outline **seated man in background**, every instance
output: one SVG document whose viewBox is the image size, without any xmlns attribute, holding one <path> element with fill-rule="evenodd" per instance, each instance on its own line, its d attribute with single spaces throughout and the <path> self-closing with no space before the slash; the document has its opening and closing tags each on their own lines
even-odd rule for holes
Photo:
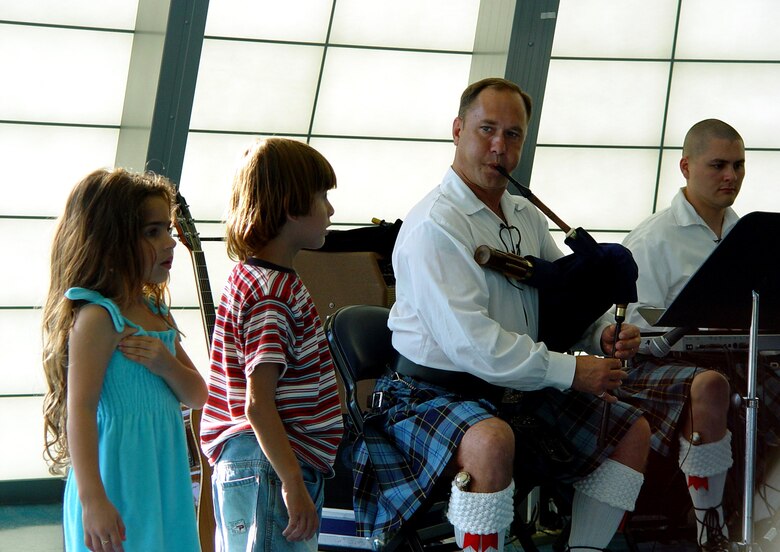
<svg viewBox="0 0 780 552">
<path fill-rule="evenodd" d="M 442 182 L 412 209 L 401 228 L 393 254 L 397 298 L 388 321 L 399 356 L 391 374 L 377 381 L 376 391 L 391 399 L 368 422 L 386 434 L 390 444 L 375 449 L 360 440 L 355 447 L 355 509 L 360 531 L 377 537 L 393 532 L 422 505 L 438 479 L 454 477 L 448 515 L 455 529 L 458 544 L 478 550 L 502 548 L 503 536 L 513 517 L 513 462 L 529 453 L 528 443 L 516 442 L 513 429 L 496 414 L 504 388 L 537 392 L 536 415 L 568 440 L 576 458 L 557 477 L 576 486 L 569 546 L 573 550 L 603 549 L 610 542 L 626 510 L 632 510 L 643 481 L 643 470 L 649 448 L 649 426 L 639 410 L 617 400 L 609 393 L 619 387 L 624 376 L 619 360 L 632 357 L 639 345 L 638 328 L 626 324 L 613 347 L 615 327 L 605 317 L 596 321 L 582 339 L 583 349 L 613 358 L 555 353 L 538 340 L 538 290 L 477 265 L 472 255 L 481 244 L 513 253 L 553 260 L 563 256 L 551 237 L 545 217 L 526 199 L 509 194 L 499 167 L 511 172 L 518 164 L 531 112 L 531 99 L 516 84 L 495 77 L 472 84 L 462 94 L 459 112 L 453 123 L 455 157 Z M 609 432 L 602 447 L 596 443 L 604 401 L 611 403 Z"/>
<path fill-rule="evenodd" d="M 693 275 L 737 222 L 738 217 L 731 207 L 739 193 L 745 173 L 745 152 L 743 139 L 733 127 L 718 119 L 707 119 L 694 124 L 685 136 L 680 167 L 687 184 L 677 192 L 670 207 L 649 217 L 627 236 L 623 243 L 632 253 L 639 269 L 637 286 L 638 302 L 628 306 L 626 321 L 641 327 L 643 333 L 656 333 L 671 329 L 651 327 L 640 314 L 639 307 L 668 307 Z M 730 382 L 721 374 L 727 372 L 727 358 L 723 355 L 695 356 L 673 353 L 660 358 L 641 353 L 633 361 L 624 385 L 617 393 L 617 397 L 643 409 L 653 429 L 651 443 L 652 449 L 666 456 L 679 444 L 679 466 L 686 477 L 697 521 L 699 547 L 703 550 L 728 550 L 727 518 L 724 514 L 722 504 L 727 473 L 732 464 L 731 434 L 727 427 Z M 756 516 L 767 517 L 770 511 L 767 506 L 777 507 L 780 496 L 773 488 L 766 494 L 770 502 L 756 501 Z"/>
</svg>

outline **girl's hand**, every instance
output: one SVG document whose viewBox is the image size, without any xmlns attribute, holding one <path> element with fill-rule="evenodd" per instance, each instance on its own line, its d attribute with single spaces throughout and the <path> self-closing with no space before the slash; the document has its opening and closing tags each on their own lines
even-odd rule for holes
<svg viewBox="0 0 780 552">
<path fill-rule="evenodd" d="M 121 340 L 118 346 L 119 350 L 129 359 L 140 363 L 146 367 L 153 373 L 159 376 L 163 376 L 176 362 L 175 358 L 159 338 L 148 336 L 142 336 L 133 334 L 125 337 Z"/>
<path fill-rule="evenodd" d="M 126 532 L 124 524 L 117 510 L 108 499 L 90 501 L 84 501 L 83 506 L 82 520 L 84 531 L 84 538 L 86 547 L 93 552 L 123 552 L 123 542 L 126 538 Z"/>
<path fill-rule="evenodd" d="M 319 521 L 316 508 L 302 480 L 300 485 L 290 485 L 289 490 L 287 485 L 282 484 L 282 496 L 288 512 L 289 520 L 288 524 L 282 534 L 288 541 L 306 541 L 315 536 L 319 526 Z"/>
</svg>

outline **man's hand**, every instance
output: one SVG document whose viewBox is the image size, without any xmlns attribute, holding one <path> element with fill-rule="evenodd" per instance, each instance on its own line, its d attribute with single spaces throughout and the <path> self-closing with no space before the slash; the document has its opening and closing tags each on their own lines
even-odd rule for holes
<svg viewBox="0 0 780 552">
<path fill-rule="evenodd" d="M 621 361 L 614 358 L 604 358 L 593 356 L 580 355 L 576 357 L 575 373 L 572 388 L 578 391 L 593 394 L 607 402 L 612 403 L 617 402 L 616 398 L 608 392 L 619 387 L 628 374 L 621 369 Z"/>
<path fill-rule="evenodd" d="M 605 328 L 601 336 L 601 348 L 605 355 L 623 360 L 631 358 L 636 355 L 641 342 L 640 331 L 638 327 L 631 324 L 623 324 L 620 333 L 617 343 L 615 345 L 615 331 L 616 325 L 613 324 Z"/>
</svg>

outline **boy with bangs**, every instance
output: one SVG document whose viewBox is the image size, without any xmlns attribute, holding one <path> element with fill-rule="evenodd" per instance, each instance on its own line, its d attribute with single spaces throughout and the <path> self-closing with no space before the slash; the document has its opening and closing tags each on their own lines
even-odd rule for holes
<svg viewBox="0 0 780 552">
<path fill-rule="evenodd" d="M 293 269 L 293 261 L 299 250 L 322 247 L 333 210 L 326 193 L 336 186 L 336 178 L 330 163 L 309 145 L 291 140 L 274 138 L 258 142 L 246 152 L 243 163 L 234 179 L 226 232 L 228 256 L 238 261 L 229 278 L 220 301 L 212 344 L 209 396 L 201 421 L 201 445 L 214 468 L 212 482 L 217 528 L 217 550 L 315 551 L 324 495 L 324 478 L 333 476 L 333 465 L 343 429 L 333 364 L 320 320 L 308 290 Z"/>
</svg>

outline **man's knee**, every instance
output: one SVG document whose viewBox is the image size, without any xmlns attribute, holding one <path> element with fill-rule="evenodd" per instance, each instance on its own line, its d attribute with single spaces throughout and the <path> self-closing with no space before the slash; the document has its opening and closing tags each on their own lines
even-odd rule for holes
<svg viewBox="0 0 780 552">
<path fill-rule="evenodd" d="M 491 457 L 498 461 L 512 462 L 514 457 L 514 449 L 515 445 L 514 434 L 510 426 L 503 420 L 493 417 L 479 422 L 467 430 L 460 446 L 468 453 L 474 453 L 484 457 Z"/>
<path fill-rule="evenodd" d="M 730 386 L 727 379 L 719 372 L 712 370 L 708 370 L 698 374 L 694 378 L 691 385 L 691 399 L 695 402 L 700 402 L 702 406 L 721 410 L 728 407 L 729 401 Z"/>
<path fill-rule="evenodd" d="M 637 471 L 642 472 L 644 471 L 650 447 L 651 428 L 645 417 L 640 417 L 629 429 L 619 443 L 611 457 L 615 460 L 632 468 Z"/>
<path fill-rule="evenodd" d="M 470 473 L 475 485 L 474 492 L 487 492 L 500 490 L 506 487 L 511 479 L 513 466 L 515 441 L 511 427 L 504 421 L 494 417 L 482 421 L 469 428 L 465 434 L 458 449 L 457 462 L 460 468 Z"/>
</svg>

